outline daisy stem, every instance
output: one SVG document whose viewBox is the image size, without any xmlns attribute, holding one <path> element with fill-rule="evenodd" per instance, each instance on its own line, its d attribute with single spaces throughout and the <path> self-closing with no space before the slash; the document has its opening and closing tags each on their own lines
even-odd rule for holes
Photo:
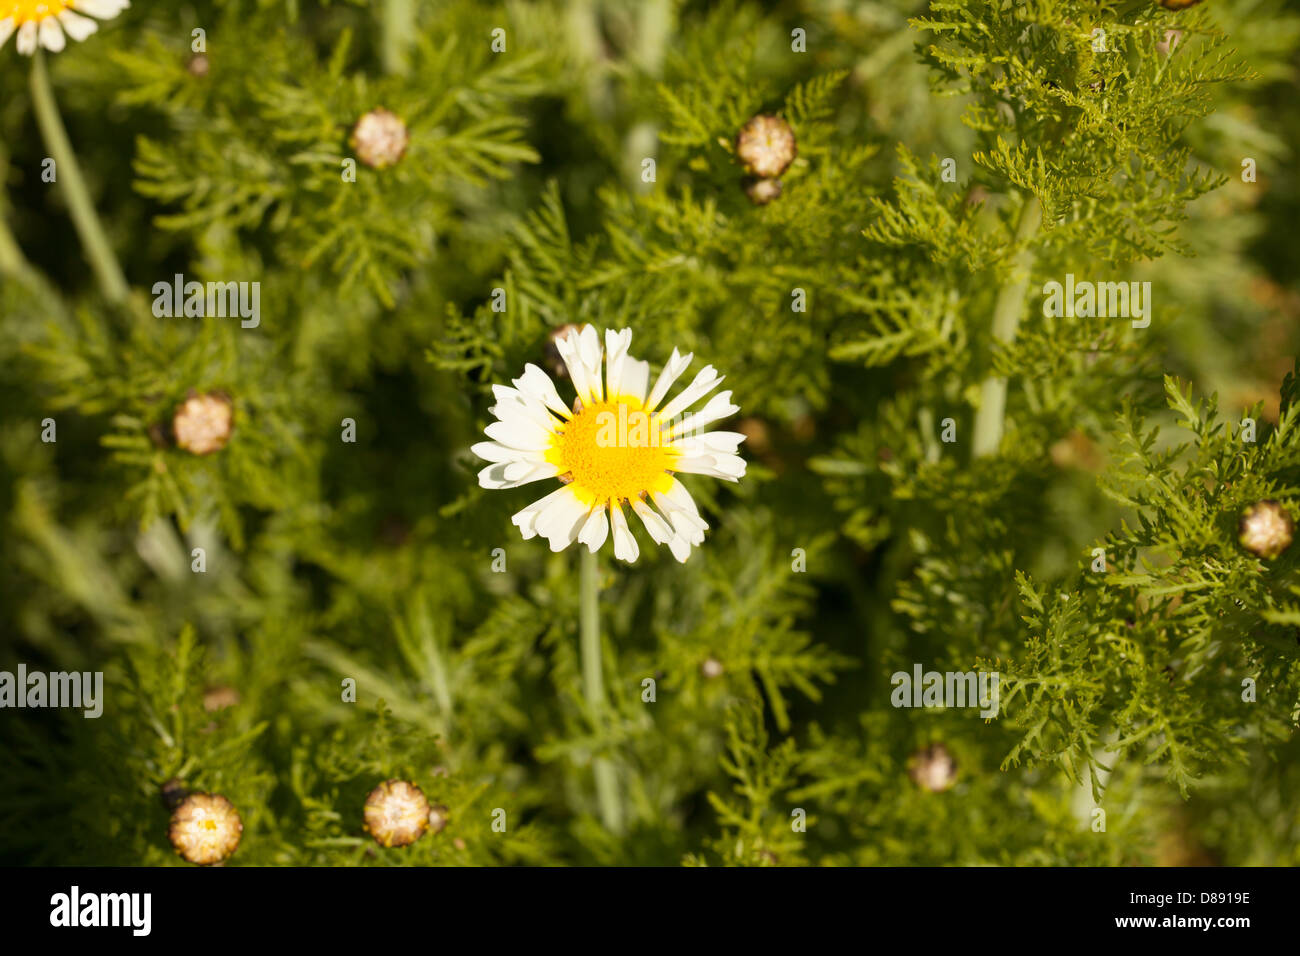
<svg viewBox="0 0 1300 956">
<path fill-rule="evenodd" d="M 58 181 L 64 186 L 68 208 L 78 235 L 103 294 L 110 302 L 119 303 L 128 297 L 128 286 L 92 203 L 85 181 L 61 119 L 50 81 L 42 49 L 38 48 L 34 54 L 31 76 L 31 93 L 38 127 L 54 162 Z"/>
<path fill-rule="evenodd" d="M 25 270 L 26 264 L 19 248 L 3 217 L 0 215 L 0 273 L 12 275 L 16 275 Z"/>
<path fill-rule="evenodd" d="M 605 699 L 598 600 L 599 588 L 599 569 L 597 555 L 582 548 L 580 574 L 580 642 L 585 698 L 598 730 L 603 730 L 605 723 Z M 614 764 L 606 758 L 597 758 L 593 765 L 597 797 L 603 823 L 610 832 L 617 833 L 623 828 Z"/>
<path fill-rule="evenodd" d="M 1022 247 L 1013 260 L 1010 275 L 999 291 L 994 310 L 992 331 L 995 343 L 1010 343 L 1017 332 L 1035 254 L 1026 244 L 1037 232 L 1041 224 L 1041 204 L 1036 196 L 1031 196 L 1022 208 L 1014 242 Z M 982 383 L 975 423 L 972 449 L 974 457 L 994 455 L 999 449 L 1003 435 L 1007 380 L 998 376 L 990 376 Z"/>
<path fill-rule="evenodd" d="M 385 0 L 382 10 L 381 57 L 385 72 L 396 75 L 404 75 L 407 71 L 409 63 L 408 51 L 410 43 L 415 34 L 415 21 L 413 0 Z"/>
</svg>

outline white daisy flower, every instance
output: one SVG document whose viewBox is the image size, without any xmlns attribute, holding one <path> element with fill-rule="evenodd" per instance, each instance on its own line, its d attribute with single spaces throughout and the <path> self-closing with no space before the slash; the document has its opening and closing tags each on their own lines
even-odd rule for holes
<svg viewBox="0 0 1300 956">
<path fill-rule="evenodd" d="M 0 0 L 0 48 L 17 32 L 16 47 L 20 54 L 33 55 L 39 46 L 56 54 L 64 49 L 67 37 L 81 43 L 99 28 L 94 18 L 102 20 L 111 19 L 130 6 L 129 0 Z"/>
<path fill-rule="evenodd" d="M 668 391 L 689 366 L 693 355 L 674 352 L 651 388 L 648 363 L 629 356 L 632 330 L 606 331 L 603 351 L 597 329 L 586 325 L 555 340 L 578 396 L 571 407 L 563 402 L 551 377 L 531 363 L 512 387 L 493 385 L 497 403 L 491 410 L 497 419 L 484 430 L 492 441 L 477 443 L 471 450 L 490 464 L 478 474 L 482 488 L 505 489 L 548 478 L 558 478 L 564 485 L 512 517 L 526 539 L 542 535 L 556 553 L 577 541 L 595 553 L 612 533 L 615 557 L 633 563 L 640 554 L 624 506 L 638 517 L 656 544 L 665 545 L 683 563 L 708 529 L 688 491 L 674 474 L 690 472 L 736 482 L 745 473 L 746 462 L 735 453 L 745 436 L 737 432 L 704 431 L 705 427 L 740 411 L 724 391 L 692 413 L 684 414 L 723 381 L 710 365 L 699 371 L 689 385 L 666 402 Z"/>
</svg>

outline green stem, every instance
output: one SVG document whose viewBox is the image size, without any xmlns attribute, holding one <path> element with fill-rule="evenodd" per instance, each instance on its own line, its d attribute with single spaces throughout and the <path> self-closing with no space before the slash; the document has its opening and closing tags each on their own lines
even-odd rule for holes
<svg viewBox="0 0 1300 956">
<path fill-rule="evenodd" d="M 660 76 L 669 38 L 674 27 L 674 10 L 672 0 L 642 0 L 631 58 L 634 63 L 652 79 Z M 643 194 L 653 191 L 653 184 L 641 181 L 641 161 L 646 158 L 658 159 L 659 148 L 659 125 L 653 122 L 639 122 L 629 130 L 625 141 L 633 189 Z"/>
<path fill-rule="evenodd" d="M 414 6 L 412 0 L 385 0 L 382 11 L 381 58 L 385 72 L 396 75 L 405 75 L 409 65 L 408 52 L 410 43 L 415 33 Z"/>
<path fill-rule="evenodd" d="M 585 698 L 598 732 L 603 731 L 605 724 L 605 700 L 598 601 L 599 585 L 599 569 L 597 555 L 584 548 L 581 552 L 580 583 L 580 637 L 584 690 Z M 593 765 L 597 797 L 603 823 L 610 832 L 619 833 L 622 828 L 622 814 L 618 796 L 615 768 L 607 758 L 596 758 Z"/>
<path fill-rule="evenodd" d="M 61 119 L 50 82 L 42 50 L 36 49 L 31 74 L 31 90 L 36 119 L 43 139 L 55 163 L 57 179 L 64 186 L 69 210 L 81 243 L 103 293 L 110 302 L 119 303 L 128 298 L 128 286 L 92 203 L 85 181 Z"/>
<path fill-rule="evenodd" d="M 1013 260 L 1008 278 L 999 291 L 994 310 L 992 331 L 995 343 L 1010 343 L 1016 336 L 1035 255 L 1028 244 L 1041 225 L 1042 211 L 1038 197 L 1030 197 L 1025 203 L 1018 221 L 1015 242 L 1020 248 Z M 982 384 L 973 437 L 973 457 L 994 455 L 999 449 L 1003 435 L 1007 379 L 991 375 Z"/>
<path fill-rule="evenodd" d="M 8 275 L 18 275 L 28 268 L 19 246 L 7 224 L 9 209 L 7 196 L 0 192 L 0 273 Z M 8 180 L 9 157 L 7 153 L 0 149 L 0 187 Z"/>
<path fill-rule="evenodd" d="M 0 215 L 0 273 L 11 275 L 17 275 L 26 271 L 26 262 L 2 215 Z"/>
<path fill-rule="evenodd" d="M 586 77 L 585 92 L 588 108 L 597 119 L 603 122 L 609 120 L 614 111 L 614 100 L 608 77 L 607 66 L 603 61 L 603 41 L 599 14 L 594 0 L 568 0 L 566 19 L 568 24 L 566 30 L 572 53 L 577 59 L 581 74 Z"/>
</svg>

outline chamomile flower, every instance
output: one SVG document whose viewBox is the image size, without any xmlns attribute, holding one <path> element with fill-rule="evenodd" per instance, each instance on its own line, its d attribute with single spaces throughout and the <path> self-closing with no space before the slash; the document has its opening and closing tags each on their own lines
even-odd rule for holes
<svg viewBox="0 0 1300 956">
<path fill-rule="evenodd" d="M 541 535 L 556 553 L 577 541 L 595 553 L 612 533 L 615 557 L 633 563 L 640 553 L 625 507 L 638 517 L 656 544 L 667 544 L 677 561 L 687 561 L 692 547 L 701 544 L 708 526 L 678 474 L 699 474 L 736 482 L 745 473 L 746 462 L 735 453 L 745 436 L 737 432 L 703 431 L 706 426 L 739 412 L 729 391 L 718 393 L 696 412 L 684 414 L 723 382 L 712 366 L 705 366 L 677 396 L 667 400 L 669 390 L 692 362 L 692 354 L 681 355 L 676 348 L 651 388 L 648 363 L 629 356 L 631 329 L 605 331 L 603 352 L 595 327 L 571 328 L 555 342 L 578 397 L 570 406 L 562 400 L 552 379 L 540 368 L 529 363 L 512 387 L 493 385 L 497 403 L 491 410 L 498 419 L 485 429 L 490 440 L 473 445 L 474 454 L 492 463 L 478 474 L 483 488 L 504 489 L 555 477 L 563 486 L 517 513 L 512 519 L 527 540 Z"/>
<path fill-rule="evenodd" d="M 0 0 L 0 48 L 16 32 L 16 48 L 21 55 L 33 55 L 39 46 L 56 54 L 64 49 L 67 37 L 81 43 L 98 29 L 96 19 L 105 20 L 115 17 L 129 6 L 129 0 Z"/>
</svg>

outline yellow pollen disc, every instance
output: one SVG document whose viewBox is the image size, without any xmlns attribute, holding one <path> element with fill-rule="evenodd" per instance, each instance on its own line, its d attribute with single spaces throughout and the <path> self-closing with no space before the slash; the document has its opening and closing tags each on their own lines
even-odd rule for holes
<svg viewBox="0 0 1300 956">
<path fill-rule="evenodd" d="M 583 503 L 590 504 L 630 500 L 650 491 L 667 492 L 673 479 L 670 474 L 679 456 L 677 449 L 665 445 L 666 439 L 661 438 L 659 418 L 644 411 L 642 403 L 634 398 L 622 397 L 615 401 L 603 401 L 584 407 L 562 426 L 546 456 L 546 460 L 560 467 L 562 477 L 571 478 L 571 487 Z"/>
<path fill-rule="evenodd" d="M 73 0 L 16 0 L 7 4 L 0 0 L 0 21 L 11 16 L 17 26 L 29 21 L 42 21 L 74 6 Z"/>
</svg>

